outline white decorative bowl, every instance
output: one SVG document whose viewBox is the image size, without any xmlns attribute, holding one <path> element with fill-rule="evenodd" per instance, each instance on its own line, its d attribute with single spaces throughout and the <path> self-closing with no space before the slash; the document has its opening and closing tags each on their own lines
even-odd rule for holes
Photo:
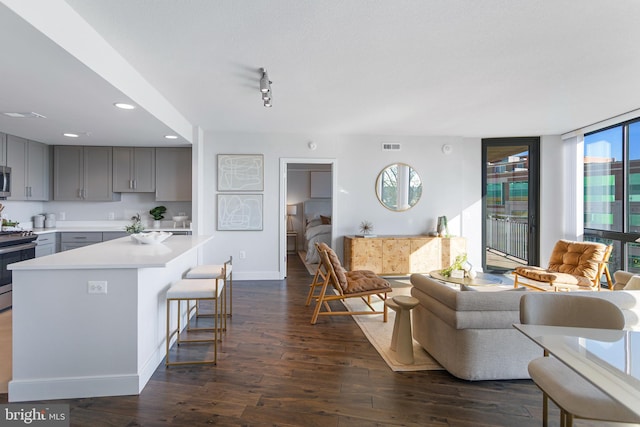
<svg viewBox="0 0 640 427">
<path fill-rule="evenodd" d="M 188 216 L 174 216 L 173 215 L 172 220 L 177 223 L 178 222 L 183 222 L 187 220 L 188 218 Z"/>
<path fill-rule="evenodd" d="M 141 233 L 131 234 L 131 238 L 136 242 L 142 244 L 157 244 L 161 243 L 172 235 L 172 232 L 159 232 L 153 231 L 155 232 Z"/>
</svg>

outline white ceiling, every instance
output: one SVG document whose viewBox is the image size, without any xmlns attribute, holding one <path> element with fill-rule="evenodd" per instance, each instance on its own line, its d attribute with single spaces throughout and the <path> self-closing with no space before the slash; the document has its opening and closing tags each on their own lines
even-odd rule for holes
<svg viewBox="0 0 640 427">
<path fill-rule="evenodd" d="M 156 109 L 163 99 L 174 108 L 173 117 L 209 131 L 274 132 L 313 134 L 440 135 L 487 137 L 561 134 L 640 107 L 640 58 L 638 54 L 640 3 L 636 0 L 275 0 L 267 1 L 231 0 L 1 0 L 0 10 L 0 111 L 36 111 L 48 119 L 10 119 L 0 116 L 0 130 L 51 143 L 72 143 L 60 135 L 64 131 L 90 132 L 76 143 L 154 145 L 165 143 L 161 135 L 177 132 L 183 136 L 178 142 L 187 143 L 191 136 Z M 258 87 L 259 67 L 266 67 L 273 82 L 274 107 L 263 108 Z M 138 86 L 120 84 L 126 76 L 138 73 L 158 95 L 153 102 L 136 92 Z M 108 54 L 112 47 L 131 67 L 117 65 L 112 61 L 86 60 L 76 49 Z M 130 113 L 114 109 L 111 103 L 127 98 L 142 107 Z M 67 42 L 51 36 L 51 24 L 67 30 Z M 80 25 L 87 23 L 108 43 L 102 46 Z M 39 22 L 34 9 L 47 16 Z"/>
</svg>

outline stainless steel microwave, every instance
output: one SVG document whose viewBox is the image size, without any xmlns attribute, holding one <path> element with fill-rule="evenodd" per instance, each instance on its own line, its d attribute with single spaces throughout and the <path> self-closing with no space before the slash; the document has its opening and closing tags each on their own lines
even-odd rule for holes
<svg viewBox="0 0 640 427">
<path fill-rule="evenodd" d="M 5 199 L 11 196 L 11 168 L 6 166 L 0 166 L 0 199 Z"/>
</svg>

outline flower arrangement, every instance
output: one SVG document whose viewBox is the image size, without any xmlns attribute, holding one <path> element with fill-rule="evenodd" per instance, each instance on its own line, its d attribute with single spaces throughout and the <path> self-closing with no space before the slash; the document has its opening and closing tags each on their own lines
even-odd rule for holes
<svg viewBox="0 0 640 427">
<path fill-rule="evenodd" d="M 450 266 L 440 271 L 440 275 L 441 274 L 446 277 L 450 277 L 453 270 L 464 270 L 465 263 L 467 263 L 467 255 L 468 254 L 464 253 L 457 256 L 456 257 L 453 264 Z"/>
<path fill-rule="evenodd" d="M 132 224 L 125 226 L 125 231 L 130 234 L 140 233 L 144 230 L 144 226 L 141 221 L 141 218 L 139 213 L 137 213 L 137 214 L 131 217 L 132 223 Z"/>
</svg>

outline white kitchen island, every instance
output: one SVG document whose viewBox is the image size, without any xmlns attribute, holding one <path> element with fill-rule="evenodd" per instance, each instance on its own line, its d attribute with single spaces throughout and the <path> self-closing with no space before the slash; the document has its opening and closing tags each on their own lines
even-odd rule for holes
<svg viewBox="0 0 640 427">
<path fill-rule="evenodd" d="M 9 385 L 9 402 L 139 394 L 165 356 L 166 292 L 172 282 L 181 278 L 187 270 L 198 264 L 200 248 L 211 240 L 212 236 L 174 236 L 161 244 L 153 245 L 135 244 L 130 237 L 126 237 L 13 264 L 9 267 L 13 272 L 13 375 Z M 106 293 L 89 293 L 101 289 L 106 281 Z"/>
</svg>

